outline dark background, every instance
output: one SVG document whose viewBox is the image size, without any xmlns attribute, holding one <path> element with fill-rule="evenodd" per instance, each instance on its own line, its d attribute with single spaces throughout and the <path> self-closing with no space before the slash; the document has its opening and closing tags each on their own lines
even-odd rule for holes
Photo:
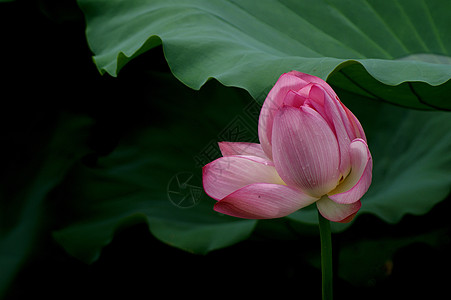
<svg viewBox="0 0 451 300">
<path fill-rule="evenodd" d="M 144 68 L 165 72 L 169 72 L 160 47 L 155 49 L 130 62 L 116 78 L 100 75 L 91 59 L 92 54 L 86 42 L 83 16 L 74 1 L 16 1 L 0 4 L 1 44 L 1 99 L 0 118 L 2 134 L 2 184 L 12 184 L 19 192 L 21 185 L 20 180 L 48 128 L 54 126 L 57 116 L 64 112 L 85 113 L 95 119 L 97 124 L 88 145 L 101 155 L 106 155 L 117 145 L 125 129 L 118 127 L 113 120 L 119 117 L 135 122 L 147 113 L 133 108 L 150 84 L 141 77 Z M 256 233 L 248 240 L 228 248 L 214 251 L 205 256 L 190 254 L 164 244 L 151 235 L 146 225 L 138 224 L 119 231 L 110 245 L 106 246 L 99 259 L 89 266 L 70 256 L 53 240 L 50 233 L 42 235 L 10 287 L 4 299 L 24 299 L 42 297 L 46 299 L 97 298 L 120 297 L 129 299 L 181 297 L 210 298 L 223 296 L 290 297 L 301 299 L 320 299 L 321 272 L 302 258 L 315 248 L 319 249 L 319 240 L 317 236 L 276 240 L 257 228 Z M 392 299 L 425 296 L 432 300 L 434 296 L 449 294 L 447 285 L 450 279 L 449 198 L 437 206 L 425 216 L 407 216 L 397 225 L 386 224 L 374 217 L 366 215 L 359 217 L 350 230 L 334 236 L 335 256 L 341 244 L 363 237 L 372 238 L 389 235 L 394 238 L 406 232 L 419 233 L 436 228 L 446 228 L 448 238 L 437 246 L 416 242 L 397 250 L 391 261 L 387 262 L 386 276 L 360 288 L 335 276 L 336 299 Z M 42 220 L 50 229 L 55 219 Z M 89 165 L 91 157 L 84 157 L 84 162 Z M 56 207 L 50 215 L 59 215 Z M 289 225 L 281 221 L 281 226 L 286 226 L 290 231 Z M 127 106 L 120 100 L 127 97 Z"/>
</svg>

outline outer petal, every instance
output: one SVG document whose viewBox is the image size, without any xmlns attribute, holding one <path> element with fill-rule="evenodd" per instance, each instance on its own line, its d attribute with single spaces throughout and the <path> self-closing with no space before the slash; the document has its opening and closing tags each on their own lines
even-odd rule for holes
<svg viewBox="0 0 451 300">
<path fill-rule="evenodd" d="M 355 202 L 351 204 L 339 204 L 333 201 L 326 196 L 323 196 L 320 200 L 316 202 L 318 209 L 322 216 L 331 221 L 336 222 L 341 222 L 345 223 L 351 221 L 355 214 L 357 213 L 361 206 L 361 202 L 359 201 Z"/>
<path fill-rule="evenodd" d="M 272 162 L 263 159 L 258 157 L 246 156 L 228 156 L 217 159 L 203 167 L 203 186 L 206 193 L 211 197 L 217 200 L 220 200 L 237 190 L 249 184 L 256 183 L 269 183 L 284 184 L 277 173 L 274 166 L 271 166 Z"/>
<path fill-rule="evenodd" d="M 319 114 L 311 108 L 305 106 L 300 109 L 286 106 L 279 110 L 274 121 L 273 136 L 273 142 L 272 146 L 274 158 L 273 159 L 275 166 L 281 178 L 290 186 L 295 186 L 312 196 L 319 197 L 326 194 L 335 188 L 339 179 L 338 165 L 339 167 L 339 152 L 336 138 L 329 126 Z"/>
<path fill-rule="evenodd" d="M 218 144 L 220 149 L 223 156 L 242 155 L 260 157 L 264 159 L 269 160 L 268 159 L 263 150 L 260 144 L 256 143 L 234 142 L 219 142 Z"/>
<path fill-rule="evenodd" d="M 271 147 L 273 122 L 276 112 L 282 107 L 285 96 L 291 90 L 298 91 L 309 83 L 297 76 L 296 76 L 298 72 L 283 73 L 269 93 L 263 105 L 260 113 L 258 129 L 259 139 L 263 149 L 268 158 L 272 159 L 272 151 Z"/>
<path fill-rule="evenodd" d="M 274 184 L 257 183 L 243 187 L 215 204 L 214 209 L 219 212 L 236 217 L 250 219 L 266 219 L 283 217 L 294 212 L 299 209 L 314 203 L 314 202 L 319 199 L 305 194 L 299 190 L 286 186 Z"/>
<path fill-rule="evenodd" d="M 338 203 L 349 204 L 357 201 L 367 192 L 372 180 L 372 160 L 370 152 L 366 143 L 363 139 L 357 138 L 350 145 L 351 167 L 351 171 L 344 181 L 334 190 L 329 194 L 329 198 Z"/>
</svg>

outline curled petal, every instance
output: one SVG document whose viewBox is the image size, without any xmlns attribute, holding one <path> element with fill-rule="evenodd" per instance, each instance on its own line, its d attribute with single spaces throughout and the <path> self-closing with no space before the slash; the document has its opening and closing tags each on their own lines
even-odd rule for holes
<svg viewBox="0 0 451 300">
<path fill-rule="evenodd" d="M 338 183 L 339 175 L 338 169 L 339 163 L 339 152 L 336 138 L 328 125 L 320 115 L 314 110 L 304 106 L 300 109 L 286 106 L 280 109 L 274 120 L 273 137 L 273 160 L 276 168 L 280 176 L 288 185 L 297 187 L 307 193 L 316 197 L 320 197 L 334 189 Z"/>
<path fill-rule="evenodd" d="M 297 73 L 290 72 L 282 74 L 266 98 L 262 107 L 259 118 L 258 133 L 261 145 L 268 158 L 272 159 L 272 151 L 271 147 L 272 139 L 272 133 L 273 121 L 276 113 L 283 104 L 285 97 L 290 90 L 298 91 L 309 83 L 297 76 Z"/>
<path fill-rule="evenodd" d="M 370 152 L 366 143 L 363 139 L 357 138 L 350 144 L 349 149 L 351 160 L 351 171 L 344 181 L 340 184 L 329 194 L 329 198 L 338 203 L 345 204 L 349 204 L 358 201 L 367 191 L 371 183 L 372 177 L 372 161 Z"/>
<path fill-rule="evenodd" d="M 324 90 L 319 87 L 316 87 L 316 92 L 320 94 L 323 90 L 324 100 L 324 110 L 325 114 L 324 116 L 327 120 L 337 138 L 340 154 L 340 164 L 339 169 L 341 174 L 345 176 L 349 173 L 350 169 L 350 162 L 349 145 L 352 140 L 350 137 L 350 132 L 352 127 L 342 106 L 338 98 L 331 98 Z"/>
<path fill-rule="evenodd" d="M 324 196 L 316 202 L 318 209 L 322 216 L 331 221 L 336 222 L 346 223 L 352 220 L 355 215 L 361 207 L 361 202 L 359 201 L 349 204 L 339 204 L 330 199 L 326 196 Z"/>
<path fill-rule="evenodd" d="M 244 187 L 229 195 L 215 204 L 214 209 L 221 213 L 241 218 L 252 219 L 267 219 L 283 217 L 294 212 L 299 209 L 314 203 L 314 202 L 319 199 L 305 194 L 299 190 L 284 185 L 261 183 L 256 183 Z"/>
<path fill-rule="evenodd" d="M 336 94 L 332 88 L 325 81 L 318 77 L 309 74 L 303 73 L 296 71 L 292 71 L 287 74 L 294 76 L 295 76 L 304 81 L 310 83 L 312 83 L 321 87 L 325 90 L 330 97 L 335 98 Z"/>
<path fill-rule="evenodd" d="M 350 161 L 349 146 L 350 142 L 356 138 L 361 138 L 365 140 L 363 129 L 355 116 L 344 105 L 334 93 L 332 94 L 323 86 L 316 84 L 311 88 L 309 98 L 313 101 L 309 101 L 317 112 L 326 120 L 336 136 L 339 144 L 340 156 L 340 164 L 339 169 L 341 173 L 346 176 L 350 170 Z"/>
<path fill-rule="evenodd" d="M 248 156 L 228 156 L 219 158 L 203 167 L 203 186 L 206 193 L 211 197 L 217 200 L 220 200 L 237 190 L 249 184 L 256 183 L 269 183 L 284 184 L 277 173 L 274 166 L 272 166 L 272 162 L 258 157 Z"/>
<path fill-rule="evenodd" d="M 333 124 L 332 123 L 327 116 L 325 110 L 324 106 L 324 102 L 326 97 L 324 90 L 319 87 L 316 85 L 312 84 L 312 85 L 309 92 L 307 104 L 308 105 L 314 109 L 321 115 L 331 128 L 333 128 Z"/>
<path fill-rule="evenodd" d="M 298 108 L 304 104 L 307 99 L 308 98 L 304 96 L 297 92 L 290 90 L 286 95 L 283 104 L 287 106 L 297 107 Z"/>
<path fill-rule="evenodd" d="M 362 126 L 357 118 L 348 108 L 341 103 L 342 106 L 345 111 L 349 121 L 352 126 L 353 130 L 350 132 L 353 132 L 353 135 L 350 135 L 351 139 L 357 138 L 361 138 L 362 139 L 366 142 L 367 140 Z"/>
<path fill-rule="evenodd" d="M 291 90 L 287 93 L 283 102 L 283 106 L 291 106 L 299 109 L 302 105 L 306 105 L 314 109 L 319 112 L 321 116 L 325 116 L 324 109 L 324 98 L 323 91 L 314 84 L 308 84 L 298 91 Z M 321 92 L 317 92 L 318 89 Z"/>
<path fill-rule="evenodd" d="M 223 156 L 241 155 L 250 156 L 254 156 L 262 158 L 268 160 L 268 159 L 263 150 L 260 144 L 256 143 L 234 142 L 219 142 L 218 144 L 220 149 Z"/>
</svg>

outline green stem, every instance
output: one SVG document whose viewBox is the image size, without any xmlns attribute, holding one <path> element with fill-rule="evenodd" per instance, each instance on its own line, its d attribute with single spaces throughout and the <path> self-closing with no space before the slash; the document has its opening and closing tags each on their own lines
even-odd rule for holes
<svg viewBox="0 0 451 300">
<path fill-rule="evenodd" d="M 333 300 L 333 284 L 332 261 L 332 245 L 331 236 L 330 221 L 325 218 L 318 212 L 319 224 L 320 237 L 321 243 L 321 260 L 322 282 L 322 300 Z"/>
</svg>

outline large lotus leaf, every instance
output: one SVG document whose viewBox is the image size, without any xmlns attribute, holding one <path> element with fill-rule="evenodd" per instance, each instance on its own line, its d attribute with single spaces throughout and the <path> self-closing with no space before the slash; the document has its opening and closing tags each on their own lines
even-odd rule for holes
<svg viewBox="0 0 451 300">
<path fill-rule="evenodd" d="M 60 211 L 66 217 L 63 224 L 54 234 L 55 238 L 71 254 L 87 262 L 94 261 L 120 228 L 138 222 L 147 222 L 151 232 L 162 241 L 191 252 L 204 253 L 233 244 L 248 237 L 257 223 L 253 220 L 243 220 L 217 214 L 212 208 L 214 201 L 203 194 L 201 187 L 201 166 L 219 155 L 216 142 L 222 140 L 251 141 L 256 139 L 256 114 L 258 110 L 249 97 L 235 89 L 225 88 L 213 81 L 197 93 L 169 81 L 150 78 L 153 103 L 158 105 L 151 110 L 160 111 L 159 116 L 140 121 L 139 126 L 134 127 L 124 121 L 116 126 L 127 128 L 125 136 L 117 148 L 107 156 L 99 158 L 95 165 L 80 164 L 71 171 L 58 194 L 65 201 L 58 201 L 67 206 Z M 363 206 L 360 213 L 371 213 L 388 222 L 397 222 L 406 214 L 424 214 L 448 195 L 451 182 L 451 124 L 449 113 L 419 111 L 396 107 L 378 101 L 368 102 L 366 106 L 359 105 L 361 100 L 337 88 L 337 92 L 346 99 L 346 103 L 358 116 L 365 127 L 374 160 L 374 176 L 372 188 L 362 200 Z M 289 216 L 288 220 L 296 222 L 297 229 L 303 230 L 316 223 L 317 211 L 312 206 Z M 271 220 L 264 223 L 274 232 L 279 232 Z M 134 107 L 133 111 L 152 111 L 147 107 Z M 192 106 L 193 97 L 201 106 Z M 334 225 L 335 231 L 346 228 Z M 117 122 L 121 122 L 119 118 L 112 118 Z"/>
<path fill-rule="evenodd" d="M 127 0 L 78 0 L 79 5 L 84 12 L 87 22 L 87 38 L 99 70 L 115 76 L 128 61 L 162 42 L 167 61 L 175 76 L 190 87 L 198 89 L 212 76 L 225 85 L 244 88 L 260 103 L 281 73 L 294 69 L 327 79 L 336 72 L 344 78 L 338 83 L 341 88 L 366 98 L 386 101 L 409 107 L 423 109 L 450 109 L 451 75 L 451 21 L 449 17 L 451 2 L 447 0 L 358 1 L 342 0 L 319 1 L 297 0 L 264 0 L 256 2 L 251 0 Z"/>
<path fill-rule="evenodd" d="M 63 179 L 66 173 L 75 162 L 88 152 L 86 141 L 92 120 L 86 116 L 67 114 L 59 114 L 51 110 L 48 112 L 23 114 L 7 124 L 10 131 L 3 136 L 5 146 L 2 150 L 3 163 L 2 170 L 2 182 L 0 189 L 0 299 L 18 272 L 30 255 L 40 249 L 45 231 L 49 225 L 49 205 L 47 201 L 48 196 Z"/>
<path fill-rule="evenodd" d="M 222 215 L 213 210 L 214 201 L 203 192 L 201 177 L 203 165 L 220 156 L 217 142 L 221 140 L 252 140 L 256 134 L 256 117 L 250 118 L 252 105 L 257 105 L 245 91 L 225 88 L 215 81 L 199 92 L 195 92 L 184 86 L 171 75 L 171 79 L 148 78 L 154 85 L 148 85 L 150 95 L 144 101 L 125 107 L 113 114 L 114 128 L 121 128 L 125 133 L 118 146 L 108 155 L 99 157 L 93 164 L 80 164 L 72 170 L 59 191 L 62 215 L 67 216 L 60 227 L 55 230 L 54 237 L 70 254 L 86 262 L 93 262 L 100 254 L 102 247 L 110 243 L 116 231 L 131 224 L 145 221 L 154 236 L 166 243 L 193 253 L 204 253 L 231 245 L 248 237 L 256 224 L 256 220 L 244 220 Z M 133 113 L 136 124 L 123 116 Z M 195 97 L 197 105 L 193 105 Z M 245 106 L 249 112 L 245 114 Z"/>
<path fill-rule="evenodd" d="M 446 198 L 451 189 L 451 114 L 447 112 L 420 111 L 402 108 L 375 101 L 369 101 L 361 105 L 364 100 L 337 88 L 337 92 L 344 100 L 346 104 L 358 117 L 365 129 L 373 159 L 373 181 L 369 190 L 362 199 L 362 207 L 358 214 L 369 213 L 374 214 L 389 223 L 396 223 L 406 214 L 420 215 L 426 213 L 435 205 Z M 315 210 L 301 210 L 289 216 L 290 219 L 312 224 L 317 224 L 317 215 Z M 334 224 L 334 228 L 340 230 L 349 225 Z"/>
</svg>

